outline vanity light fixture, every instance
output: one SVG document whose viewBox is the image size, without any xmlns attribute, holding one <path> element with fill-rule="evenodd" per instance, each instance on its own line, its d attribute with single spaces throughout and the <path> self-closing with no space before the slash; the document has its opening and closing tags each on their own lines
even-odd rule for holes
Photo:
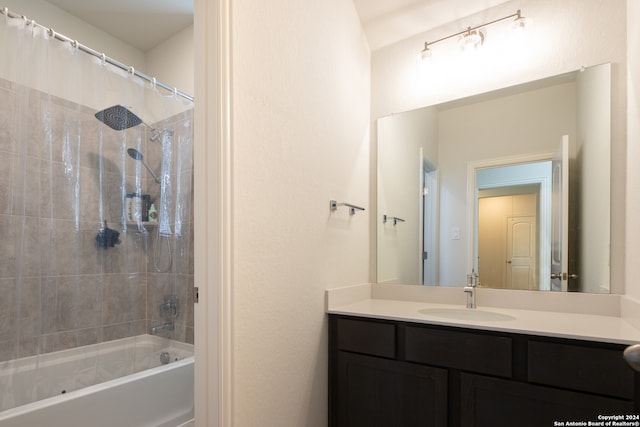
<svg viewBox="0 0 640 427">
<path fill-rule="evenodd" d="M 441 38 L 434 41 L 424 43 L 424 47 L 420 52 L 420 59 L 424 61 L 431 59 L 432 52 L 430 48 L 435 44 L 455 37 L 459 37 L 458 41 L 460 48 L 464 51 L 476 49 L 482 45 L 485 39 L 485 34 L 481 29 L 489 26 L 509 19 L 513 19 L 511 26 L 512 30 L 516 32 L 523 32 L 525 28 L 531 25 L 531 19 L 522 16 L 520 9 L 514 13 L 483 24 L 468 28 L 464 30 Z"/>
</svg>

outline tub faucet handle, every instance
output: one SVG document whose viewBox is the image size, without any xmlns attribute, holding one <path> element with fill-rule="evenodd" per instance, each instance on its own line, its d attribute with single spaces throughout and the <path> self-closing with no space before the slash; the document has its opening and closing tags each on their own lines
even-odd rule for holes
<svg viewBox="0 0 640 427">
<path fill-rule="evenodd" d="M 166 295 L 164 298 L 164 303 L 161 303 L 159 307 L 159 312 L 160 318 L 167 320 L 174 319 L 178 317 L 178 305 L 179 301 L 177 295 Z"/>
</svg>

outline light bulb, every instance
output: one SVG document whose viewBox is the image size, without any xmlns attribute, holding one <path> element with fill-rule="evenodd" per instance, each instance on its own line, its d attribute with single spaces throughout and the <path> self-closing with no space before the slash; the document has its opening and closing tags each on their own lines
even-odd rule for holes
<svg viewBox="0 0 640 427">
<path fill-rule="evenodd" d="M 429 44 L 425 42 L 424 48 L 420 53 L 420 60 L 424 62 L 427 62 L 431 60 L 432 51 L 429 49 L 428 45 Z"/>
<path fill-rule="evenodd" d="M 532 23 L 533 23 L 532 19 L 525 17 L 521 16 L 520 11 L 518 11 L 516 19 L 511 23 L 511 31 L 517 34 L 522 34 L 527 28 L 531 27 Z"/>
<path fill-rule="evenodd" d="M 458 41 L 460 47 L 463 52 L 472 51 L 478 49 L 483 43 L 484 39 L 484 35 L 481 31 L 475 30 L 473 31 L 469 30 L 466 34 L 462 35 Z"/>
</svg>

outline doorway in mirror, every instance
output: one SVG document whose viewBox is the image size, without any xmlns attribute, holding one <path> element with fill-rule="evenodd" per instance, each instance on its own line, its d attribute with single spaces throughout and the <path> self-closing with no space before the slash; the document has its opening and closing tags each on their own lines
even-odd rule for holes
<svg viewBox="0 0 640 427">
<path fill-rule="evenodd" d="M 480 191 L 478 199 L 478 270 L 483 286 L 495 288 L 538 290 L 538 228 L 538 218 L 540 186 L 529 185 L 527 186 L 514 186 Z M 496 193 L 509 193 L 504 195 L 492 195 Z"/>
</svg>

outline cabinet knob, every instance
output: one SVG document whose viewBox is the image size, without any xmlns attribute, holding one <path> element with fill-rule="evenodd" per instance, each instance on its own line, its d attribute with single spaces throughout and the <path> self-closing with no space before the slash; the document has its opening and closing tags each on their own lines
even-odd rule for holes
<svg viewBox="0 0 640 427">
<path fill-rule="evenodd" d="M 636 371 L 640 372 L 640 344 L 636 344 L 627 347 L 624 351 L 623 354 L 624 359 L 630 367 Z"/>
</svg>

